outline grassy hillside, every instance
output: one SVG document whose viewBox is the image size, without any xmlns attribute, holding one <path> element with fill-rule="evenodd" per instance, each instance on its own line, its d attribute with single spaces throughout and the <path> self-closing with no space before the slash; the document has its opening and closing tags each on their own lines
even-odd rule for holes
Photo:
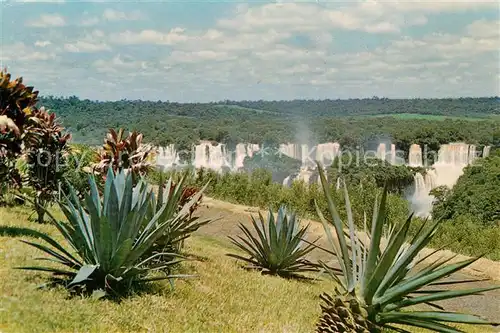
<svg viewBox="0 0 500 333">
<path fill-rule="evenodd" d="M 177 281 L 173 292 L 167 282 L 157 282 L 148 290 L 141 291 L 119 303 L 111 301 L 99 301 L 88 298 L 71 299 L 63 289 L 39 290 L 35 288 L 47 280 L 42 273 L 32 273 L 13 269 L 13 267 L 36 264 L 35 258 L 41 253 L 18 240 L 30 240 L 23 228 L 35 228 L 60 239 L 51 225 L 35 225 L 27 221 L 29 212 L 21 208 L 12 209 L 0 208 L 0 305 L 0 331 L 4 333 L 115 332 L 169 332 L 173 333 L 196 332 L 295 332 L 312 332 L 320 312 L 318 294 L 333 287 L 330 281 L 307 283 L 266 276 L 241 269 L 226 253 L 235 251 L 223 238 L 191 237 L 187 243 L 188 254 L 196 255 L 199 259 L 184 266 L 187 272 L 195 271 L 197 276 L 191 279 Z M 487 327 L 467 327 L 467 332 L 490 332 Z M 416 329 L 411 332 L 424 332 Z"/>
</svg>

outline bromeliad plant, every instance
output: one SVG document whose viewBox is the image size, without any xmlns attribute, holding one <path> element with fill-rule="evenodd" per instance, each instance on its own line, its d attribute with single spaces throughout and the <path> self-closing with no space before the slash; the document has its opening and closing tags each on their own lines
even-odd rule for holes
<svg viewBox="0 0 500 333">
<path fill-rule="evenodd" d="M 255 237 L 245 225 L 240 223 L 239 227 L 245 237 L 240 236 L 236 239 L 230 236 L 229 237 L 232 243 L 249 255 L 249 257 L 233 254 L 227 255 L 246 262 L 249 264 L 246 268 L 260 270 L 265 274 L 274 275 L 289 278 L 304 278 L 300 273 L 317 270 L 316 266 L 304 257 L 314 249 L 314 244 L 317 240 L 303 247 L 303 239 L 307 232 L 309 225 L 299 228 L 300 225 L 299 220 L 293 212 L 288 214 L 286 206 L 280 206 L 276 219 L 270 208 L 266 221 L 259 211 L 259 222 L 251 215 L 253 228 L 257 236 Z"/>
<path fill-rule="evenodd" d="M 327 221 L 317 206 L 317 211 L 323 224 L 327 237 L 333 249 L 331 253 L 339 263 L 342 274 L 337 273 L 325 264 L 321 263 L 323 267 L 336 282 L 338 286 L 332 296 L 327 293 L 322 294 L 322 316 L 317 326 L 317 333 L 350 332 L 375 333 L 387 329 L 402 332 L 411 332 L 392 325 L 402 325 L 423 328 L 438 332 L 463 332 L 447 323 L 462 323 L 480 325 L 493 324 L 473 315 L 448 312 L 433 302 L 470 295 L 474 295 L 500 287 L 480 288 L 464 290 L 450 290 L 445 287 L 459 283 L 466 283 L 472 281 L 447 281 L 442 279 L 468 266 L 479 258 L 474 258 L 451 264 L 447 264 L 452 258 L 434 261 L 430 264 L 425 261 L 437 251 L 421 258 L 418 257 L 420 252 L 430 241 L 435 234 L 439 224 L 439 220 L 432 221 L 427 227 L 423 227 L 411 238 L 408 232 L 413 216 L 390 230 L 385 248 L 381 249 L 383 228 L 387 218 L 387 186 L 384 190 L 379 204 L 375 204 L 370 233 L 364 228 L 369 240 L 366 244 L 358 238 L 353 219 L 347 190 L 344 188 L 347 216 L 347 223 L 342 222 L 333 201 L 324 173 L 318 162 L 318 168 L 324 193 L 327 200 L 331 221 Z M 438 310 L 420 310 L 404 311 L 415 305 L 428 305 Z M 329 224 L 333 224 L 335 235 L 331 232 Z M 430 286 L 438 287 L 438 289 L 425 289 Z M 349 231 L 344 231 L 344 225 Z"/>
<path fill-rule="evenodd" d="M 41 244 L 25 241 L 24 242 L 41 250 L 50 257 L 40 258 L 63 265 L 65 268 L 51 266 L 33 267 L 21 267 L 24 269 L 50 272 L 53 276 L 53 283 L 62 283 L 69 289 L 73 291 L 93 292 L 99 290 L 109 293 L 124 293 L 134 284 L 160 279 L 180 277 L 185 276 L 167 274 L 169 268 L 183 259 L 173 253 L 151 253 L 156 242 L 174 225 L 185 219 L 195 198 L 174 214 L 171 208 L 177 205 L 173 196 L 157 200 L 152 189 L 142 180 L 134 187 L 131 174 L 121 172 L 116 175 L 109 169 L 106 180 L 104 191 L 101 198 L 93 175 L 89 177 L 91 191 L 83 201 L 79 200 L 74 189 L 70 185 L 68 194 L 58 203 L 67 221 L 58 221 L 47 211 L 54 224 L 72 250 L 66 249 L 62 244 L 45 234 L 33 231 L 48 244 Z M 176 260 L 164 261 L 152 265 L 151 261 L 163 256 L 176 257 Z M 161 275 L 151 276 L 155 272 Z"/>
</svg>

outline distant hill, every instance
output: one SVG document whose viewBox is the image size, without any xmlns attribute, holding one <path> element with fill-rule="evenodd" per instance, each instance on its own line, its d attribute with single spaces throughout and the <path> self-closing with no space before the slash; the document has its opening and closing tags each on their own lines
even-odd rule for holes
<svg viewBox="0 0 500 333">
<path fill-rule="evenodd" d="M 253 101 L 228 101 L 209 103 L 179 103 L 155 101 L 127 100 L 103 102 L 77 99 L 77 97 L 59 98 L 49 96 L 40 98 L 40 104 L 54 111 L 72 133 L 75 142 L 96 145 L 100 145 L 108 128 L 123 127 L 128 130 L 138 130 L 143 132 L 147 141 L 161 145 L 175 143 L 182 149 L 189 149 L 191 145 L 201 139 L 227 143 L 231 145 L 240 142 L 265 143 L 269 146 L 280 143 L 301 141 L 316 142 L 337 141 L 344 147 L 366 146 L 381 139 L 391 140 L 404 150 L 412 143 L 426 144 L 434 148 L 445 142 L 462 141 L 479 144 L 499 145 L 500 139 L 500 98 L 418 99 L 406 99 L 396 100 L 380 98 L 367 99 L 333 100 Z"/>
</svg>

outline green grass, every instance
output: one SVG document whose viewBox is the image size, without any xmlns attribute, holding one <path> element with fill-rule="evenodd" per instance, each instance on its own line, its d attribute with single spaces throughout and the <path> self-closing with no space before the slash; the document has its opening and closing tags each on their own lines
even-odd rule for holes
<svg viewBox="0 0 500 333">
<path fill-rule="evenodd" d="M 204 259 L 185 263 L 182 270 L 186 272 L 195 271 L 198 276 L 192 279 L 177 281 L 175 291 L 171 290 L 167 282 L 156 282 L 148 293 L 137 294 L 118 303 L 111 301 L 99 301 L 86 298 L 69 298 L 64 289 L 36 290 L 37 285 L 46 281 L 47 274 L 12 269 L 13 267 L 37 263 L 33 258 L 40 257 L 40 252 L 33 248 L 20 242 L 19 239 L 30 239 L 25 228 L 34 228 L 60 239 L 52 226 L 34 224 L 27 221 L 28 211 L 22 208 L 0 208 L 0 286 L 0 333 L 45 332 L 249 332 L 312 332 L 320 312 L 318 296 L 322 291 L 333 287 L 329 281 L 310 283 L 291 281 L 275 277 L 263 276 L 255 272 L 248 272 L 240 268 L 226 253 L 235 251 L 229 244 L 218 239 L 195 236 L 187 241 L 187 251 Z M 473 328 L 467 332 L 486 332 L 486 328 Z"/>
<path fill-rule="evenodd" d="M 495 120 L 500 120 L 500 115 L 492 115 L 488 114 L 484 115 L 476 115 L 472 117 L 458 117 L 454 116 L 432 115 L 427 114 L 407 113 L 399 113 L 397 114 L 387 114 L 367 115 L 370 117 L 391 117 L 404 120 L 416 119 L 419 120 L 434 120 L 439 121 L 450 120 L 463 120 L 474 121 Z"/>
</svg>

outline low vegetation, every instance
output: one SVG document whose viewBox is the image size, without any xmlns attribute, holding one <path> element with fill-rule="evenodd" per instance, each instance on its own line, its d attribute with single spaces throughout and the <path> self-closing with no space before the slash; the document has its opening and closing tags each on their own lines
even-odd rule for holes
<svg viewBox="0 0 500 333">
<path fill-rule="evenodd" d="M 323 264 L 323 267 L 336 283 L 332 297 L 329 292 L 322 294 L 322 316 L 317 327 L 317 333 L 342 332 L 376 333 L 386 329 L 391 329 L 401 332 L 411 331 L 393 326 L 402 324 L 411 327 L 425 328 L 437 332 L 461 332 L 448 325 L 452 323 L 464 323 L 478 325 L 490 325 L 488 321 L 477 316 L 448 312 L 432 302 L 466 296 L 500 288 L 500 286 L 459 290 L 447 289 L 458 282 L 442 280 L 446 277 L 470 265 L 479 258 L 472 258 L 453 264 L 448 264 L 448 259 L 426 264 L 419 254 L 429 243 L 439 228 L 440 219 L 423 226 L 414 236 L 408 233 L 413 215 L 389 228 L 384 228 L 387 222 L 387 186 L 383 191 L 379 204 L 375 204 L 371 223 L 364 222 L 364 232 L 369 235 L 369 241 L 362 241 L 358 235 L 352 212 L 347 189 L 344 185 L 347 219 L 342 221 L 332 198 L 323 170 L 318 164 L 324 194 L 328 203 L 328 221 L 317 206 L 317 209 L 330 245 L 333 258 L 338 260 L 341 273 L 337 273 L 335 269 Z M 410 306 L 425 304 L 432 306 L 434 310 L 407 311 Z M 384 235 L 384 229 L 388 231 L 386 236 L 387 242 L 384 250 L 380 249 Z M 434 285 L 438 285 L 442 288 L 438 291 L 426 289 Z M 330 223 L 334 226 L 334 233 L 331 232 Z M 349 231 L 344 231 L 345 225 Z M 459 283 L 468 283 L 464 280 Z"/>
<path fill-rule="evenodd" d="M 238 236 L 239 239 L 229 236 L 233 244 L 248 255 L 227 254 L 230 256 L 248 263 L 247 268 L 259 270 L 265 274 L 276 275 L 283 277 L 287 277 L 302 278 L 301 273 L 306 272 L 317 271 L 315 265 L 304 257 L 314 249 L 314 242 L 305 244 L 303 240 L 306 236 L 307 231 L 309 226 L 301 227 L 299 221 L 294 213 L 288 214 L 285 206 L 281 206 L 276 217 L 270 209 L 266 220 L 259 212 L 259 217 L 258 221 L 252 216 L 253 233 L 241 222 L 239 226 L 244 236 Z"/>
<path fill-rule="evenodd" d="M 70 147 L 70 137 L 54 115 L 38 105 L 37 92 L 3 71 L 0 82 L 0 162 L 1 199 L 15 192 L 18 200 L 7 207 L 0 207 L 0 293 L 0 329 L 14 332 L 93 331 L 121 332 L 128 331 L 229 331 L 243 332 L 312 331 L 316 325 L 317 332 L 381 332 L 384 328 L 404 333 L 415 327 L 441 332 L 462 332 L 460 324 L 488 325 L 493 324 L 474 315 L 447 312 L 432 302 L 480 293 L 497 287 L 468 290 L 424 290 L 428 285 L 446 287 L 455 283 L 439 280 L 470 265 L 476 258 L 453 264 L 445 260 L 429 264 L 416 256 L 435 237 L 442 220 L 415 224 L 400 193 L 412 170 L 395 169 L 379 178 L 361 169 L 336 176 L 360 180 L 340 191 L 339 186 L 327 182 L 324 172 L 319 167 L 321 186 L 296 183 L 289 189 L 273 183 L 271 172 L 257 169 L 250 172 L 218 174 L 203 170 L 170 174 L 166 183 L 163 174 L 151 174 L 151 147 L 142 142 L 142 133 L 134 131 L 125 136 L 125 129 L 109 129 L 102 148 L 90 157 L 82 156 L 87 147 Z M 235 202 L 271 207 L 267 218 L 252 219 L 253 230 L 241 224 L 242 238 L 229 237 L 233 245 L 192 235 L 209 221 L 200 221 L 195 211 L 204 192 Z M 300 227 L 296 213 L 302 216 L 320 217 L 332 251 L 305 239 L 308 227 Z M 313 261 L 307 256 L 314 251 L 324 251 L 339 267 Z M 247 263 L 267 276 L 239 269 L 234 258 Z M 40 223 L 29 223 L 27 202 L 31 202 Z M 56 164 L 40 163 L 40 152 L 56 159 Z M 275 104 L 264 104 L 265 114 L 273 114 Z M 175 289 L 171 289 L 173 278 L 194 278 L 181 280 Z M 57 155 L 64 155 L 64 168 L 59 169 Z M 239 104 L 242 113 L 257 105 Z M 373 218 L 367 222 L 365 213 L 373 208 Z M 422 309 L 418 306 L 431 306 L 439 310 Z M 40 283 L 49 288 L 34 290 Z M 63 105 L 67 100 L 51 99 Z M 379 171 L 387 169 L 388 165 L 379 165 Z M 384 235 L 388 243 L 381 249 Z M 377 200 L 383 182 L 382 198 Z M 227 140 L 228 133 L 217 133 Z M 365 241 L 356 230 L 363 230 Z M 307 283 L 295 278 L 310 278 Z M 323 304 L 318 306 L 321 291 Z M 16 181 L 22 175 L 25 182 Z M 272 211 L 279 208 L 277 217 Z"/>
</svg>

